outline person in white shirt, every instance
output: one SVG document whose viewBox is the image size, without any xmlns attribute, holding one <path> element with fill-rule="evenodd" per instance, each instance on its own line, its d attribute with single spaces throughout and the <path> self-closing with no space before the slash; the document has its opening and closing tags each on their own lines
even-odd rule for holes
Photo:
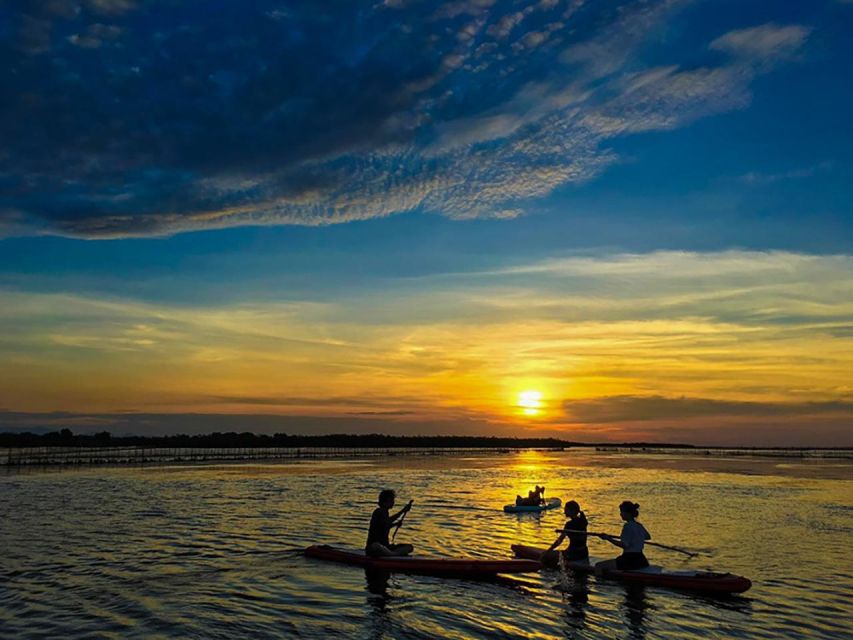
<svg viewBox="0 0 853 640">
<path fill-rule="evenodd" d="M 644 526 L 635 519 L 639 516 L 639 504 L 624 500 L 619 506 L 621 518 L 625 521 L 621 534 L 618 538 L 614 536 L 602 535 L 601 538 L 624 550 L 618 558 L 597 563 L 595 569 L 598 574 L 613 570 L 634 570 L 646 568 L 649 564 L 643 552 L 645 541 L 650 540 L 651 536 Z"/>
</svg>

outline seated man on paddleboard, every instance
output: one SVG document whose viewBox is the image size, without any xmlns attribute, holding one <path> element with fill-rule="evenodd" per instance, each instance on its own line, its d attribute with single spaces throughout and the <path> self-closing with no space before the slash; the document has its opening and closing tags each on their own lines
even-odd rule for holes
<svg viewBox="0 0 853 640">
<path fill-rule="evenodd" d="M 378 499 L 379 506 L 374 511 L 371 518 L 365 549 L 366 554 L 373 557 L 381 557 L 404 556 L 411 554 L 413 550 L 412 544 L 394 544 L 389 542 L 389 534 L 391 529 L 400 522 L 407 512 L 411 509 L 413 500 L 391 517 L 390 510 L 394 506 L 396 495 L 394 490 L 386 489 L 380 492 Z"/>
<path fill-rule="evenodd" d="M 635 520 L 639 515 L 639 504 L 628 501 L 624 501 L 619 505 L 620 515 L 625 522 L 620 536 L 600 535 L 599 537 L 623 549 L 623 553 L 615 559 L 598 562 L 595 567 L 596 575 L 611 570 L 634 570 L 646 568 L 650 565 L 643 552 L 645 541 L 650 540 L 651 536 L 642 524 Z"/>
<path fill-rule="evenodd" d="M 565 504 L 564 513 L 568 519 L 564 526 L 564 530 L 549 548 L 546 553 L 555 551 L 567 536 L 569 540 L 569 547 L 561 553 L 566 561 L 587 562 L 589 558 L 586 533 L 588 525 L 585 515 L 580 509 L 578 502 L 571 500 Z"/>
</svg>

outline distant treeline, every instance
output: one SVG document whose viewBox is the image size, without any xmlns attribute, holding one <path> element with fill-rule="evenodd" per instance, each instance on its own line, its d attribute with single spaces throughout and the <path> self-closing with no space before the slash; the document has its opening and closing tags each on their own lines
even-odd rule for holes
<svg viewBox="0 0 853 640">
<path fill-rule="evenodd" d="M 379 434 L 294 435 L 283 433 L 277 433 L 273 435 L 230 432 L 192 435 L 144 436 L 113 436 L 107 431 L 87 435 L 75 434 L 69 429 L 41 434 L 29 433 L 0 433 L 0 447 L 82 446 L 87 447 L 110 446 L 132 446 L 182 448 L 322 447 L 347 448 L 493 448 L 497 449 L 542 448 L 546 449 L 593 445 L 552 438 L 525 438 L 466 436 L 402 436 Z M 622 446 L 686 447 L 692 445 L 669 445 L 638 443 L 626 443 Z"/>
</svg>

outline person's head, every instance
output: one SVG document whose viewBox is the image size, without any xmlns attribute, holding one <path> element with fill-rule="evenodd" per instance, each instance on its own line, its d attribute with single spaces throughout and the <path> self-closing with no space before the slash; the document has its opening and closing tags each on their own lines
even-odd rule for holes
<svg viewBox="0 0 853 640">
<path fill-rule="evenodd" d="M 580 508 L 578 503 L 574 500 L 570 500 L 565 504 L 564 511 L 565 515 L 571 517 L 577 516 L 580 512 Z"/>
<path fill-rule="evenodd" d="M 619 505 L 620 515 L 624 521 L 629 521 L 638 518 L 640 504 L 629 501 L 624 501 Z"/>
<path fill-rule="evenodd" d="M 394 490 L 390 489 L 384 489 L 379 493 L 378 502 L 379 506 L 389 509 L 393 507 L 395 502 L 396 494 Z"/>
</svg>

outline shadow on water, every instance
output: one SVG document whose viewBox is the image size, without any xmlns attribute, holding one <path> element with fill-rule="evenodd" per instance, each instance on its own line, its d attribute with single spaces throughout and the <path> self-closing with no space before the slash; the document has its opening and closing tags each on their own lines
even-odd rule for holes
<svg viewBox="0 0 853 640">
<path fill-rule="evenodd" d="M 650 607 L 646 594 L 646 587 L 643 585 L 626 585 L 624 601 L 622 607 L 625 620 L 629 633 L 629 638 L 639 640 L 643 640 L 646 636 L 647 611 Z"/>
<path fill-rule="evenodd" d="M 390 577 L 389 572 L 365 569 L 366 588 L 369 593 L 367 600 L 369 608 L 369 620 L 368 637 L 372 640 L 386 637 L 392 631 L 392 621 L 388 606 L 392 599 L 388 592 L 388 585 Z"/>
<path fill-rule="evenodd" d="M 563 603 L 565 607 L 564 616 L 566 623 L 566 637 L 574 639 L 584 637 L 589 599 L 589 574 L 576 574 L 571 572 L 564 575 L 559 586 L 562 595 Z"/>
<path fill-rule="evenodd" d="M 365 569 L 365 588 L 368 593 L 367 600 L 369 621 L 367 637 L 373 640 L 389 637 L 394 627 L 393 617 L 389 606 L 394 602 L 395 598 L 389 591 L 389 582 L 392 574 L 385 571 L 378 571 L 374 569 Z M 462 580 L 467 583 L 488 586 L 492 585 L 517 591 L 526 594 L 531 594 L 536 587 L 535 583 L 503 575 L 494 575 L 473 578 L 469 577 L 438 578 L 431 576 L 418 576 L 425 580 Z"/>
<path fill-rule="evenodd" d="M 589 585 L 590 575 L 585 573 L 565 572 L 555 587 L 561 591 L 564 607 L 564 619 L 566 623 L 565 638 L 583 638 L 587 619 L 590 590 Z M 653 608 L 647 595 L 647 585 L 618 584 L 619 589 L 624 590 L 624 596 L 620 608 L 629 638 L 636 640 L 645 640 L 649 623 L 649 613 Z M 746 615 L 752 615 L 752 599 L 738 595 L 691 593 L 687 594 L 692 601 L 723 610 Z"/>
<path fill-rule="evenodd" d="M 736 613 L 750 615 L 753 613 L 752 602 L 752 598 L 737 594 L 716 594 L 690 593 L 692 599 L 715 608 Z"/>
<path fill-rule="evenodd" d="M 590 574 L 570 572 L 562 572 L 561 581 L 554 586 L 562 593 L 564 608 L 563 618 L 566 624 L 565 638 L 585 638 L 590 591 Z M 646 638 L 649 622 L 649 613 L 653 608 L 647 595 L 646 585 L 621 584 L 608 585 L 623 592 L 623 600 L 619 607 L 630 639 L 641 640 Z M 723 597 L 699 594 L 691 594 L 691 599 L 722 609 L 744 613 L 749 613 L 752 605 L 748 599 L 736 596 L 727 596 Z"/>
<path fill-rule="evenodd" d="M 586 637 L 585 630 L 589 605 L 589 574 L 573 574 L 569 573 L 563 578 L 558 586 L 562 592 L 563 601 L 565 608 L 563 617 L 566 623 L 565 637 L 572 639 Z M 629 639 L 642 640 L 646 637 L 647 617 L 647 611 L 650 607 L 646 595 L 645 585 L 626 585 L 624 589 L 624 599 L 620 607 L 622 611 Z"/>
<path fill-rule="evenodd" d="M 638 640 L 643 640 L 646 636 L 650 610 L 654 608 L 648 600 L 645 585 L 624 585 L 625 593 L 621 608 L 629 635 L 627 637 Z M 692 601 L 716 608 L 748 615 L 752 613 L 752 605 L 750 599 L 735 595 L 730 595 L 691 593 L 688 598 Z"/>
</svg>

